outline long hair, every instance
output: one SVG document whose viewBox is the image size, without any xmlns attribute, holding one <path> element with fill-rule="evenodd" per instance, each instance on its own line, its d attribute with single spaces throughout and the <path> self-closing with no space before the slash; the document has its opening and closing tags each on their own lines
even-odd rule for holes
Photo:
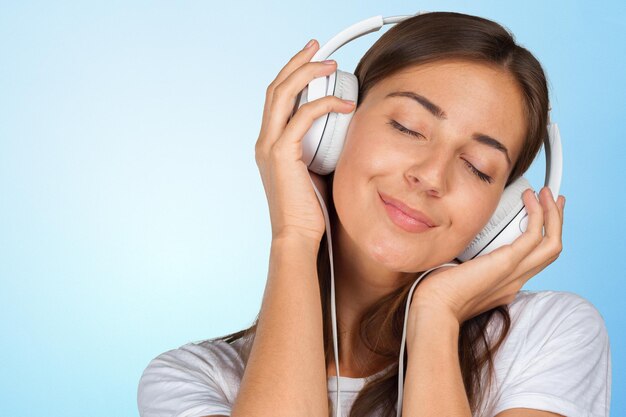
<svg viewBox="0 0 626 417">
<path fill-rule="evenodd" d="M 364 55 L 354 71 L 359 83 L 359 104 L 364 100 L 369 90 L 378 82 L 407 67 L 452 58 L 491 65 L 511 74 L 518 84 L 523 95 L 526 130 L 525 142 L 506 183 L 508 185 L 524 174 L 536 157 L 547 135 L 548 107 L 548 89 L 545 75 L 540 63 L 528 50 L 516 44 L 513 34 L 497 23 L 484 18 L 453 12 L 430 12 L 409 18 L 391 27 Z M 375 379 L 369 380 L 359 393 L 348 417 L 364 417 L 379 413 L 384 417 L 391 417 L 396 414 L 398 390 L 398 366 L 405 308 L 412 280 L 368 307 L 360 318 L 359 336 L 363 344 L 378 357 L 387 358 L 387 365 L 396 364 Z M 459 334 L 458 351 L 465 391 L 473 414 L 480 408 L 493 378 L 493 358 L 509 332 L 511 321 L 506 303 L 482 313 L 462 323 Z M 326 364 L 330 365 L 333 351 L 330 286 L 330 269 L 327 236 L 323 235 L 317 258 L 317 270 L 321 296 Z M 247 362 L 253 342 L 259 315 L 252 326 L 241 331 L 217 338 L 231 343 L 243 336 L 246 340 L 240 352 L 242 359 Z M 499 337 L 491 339 L 486 327 L 498 324 Z M 334 204 L 330 204 L 329 214 L 335 219 Z M 329 176 L 331 191 L 334 173 Z M 408 361 L 404 359 L 404 376 Z"/>
</svg>

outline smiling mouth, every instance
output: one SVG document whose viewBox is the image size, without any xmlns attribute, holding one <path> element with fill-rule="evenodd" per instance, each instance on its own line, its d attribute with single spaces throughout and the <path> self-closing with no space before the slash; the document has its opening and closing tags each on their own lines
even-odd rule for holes
<svg viewBox="0 0 626 417">
<path fill-rule="evenodd" d="M 408 232 L 413 233 L 419 233 L 427 231 L 433 228 L 427 224 L 408 215 L 404 212 L 395 206 L 384 201 L 381 195 L 380 200 L 388 216 L 393 223 L 400 228 Z"/>
<path fill-rule="evenodd" d="M 386 204 L 390 204 L 392 205 L 401 211 L 407 216 L 426 224 L 431 227 L 437 226 L 426 214 L 416 209 L 414 209 L 400 200 L 395 199 L 392 197 L 378 191 L 380 197 Z"/>
</svg>

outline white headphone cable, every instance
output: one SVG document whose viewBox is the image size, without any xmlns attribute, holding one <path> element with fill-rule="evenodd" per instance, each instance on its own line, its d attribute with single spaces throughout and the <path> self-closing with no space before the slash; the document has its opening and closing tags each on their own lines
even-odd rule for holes
<svg viewBox="0 0 626 417">
<path fill-rule="evenodd" d="M 329 218 L 325 203 L 312 178 L 310 178 L 314 190 L 320 203 L 324 216 L 326 228 L 327 240 L 329 251 L 331 278 L 331 305 L 332 327 L 333 336 L 334 356 L 336 368 L 336 384 L 337 390 L 336 405 L 336 416 L 340 417 L 339 373 L 338 349 L 336 317 L 335 298 L 334 271 L 332 251 L 332 239 Z"/>
</svg>

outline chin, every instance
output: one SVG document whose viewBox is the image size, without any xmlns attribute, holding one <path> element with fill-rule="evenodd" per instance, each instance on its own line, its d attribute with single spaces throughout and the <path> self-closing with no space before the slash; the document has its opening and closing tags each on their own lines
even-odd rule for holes
<svg viewBox="0 0 626 417">
<path fill-rule="evenodd" d="M 367 242 L 367 248 L 364 248 L 368 255 L 377 263 L 383 265 L 389 270 L 406 272 L 413 270 L 416 263 L 424 263 L 428 255 L 428 250 L 415 242 L 411 246 L 401 239 L 390 238 L 387 233 L 379 233 L 373 232 L 371 237 L 360 241 Z"/>
</svg>

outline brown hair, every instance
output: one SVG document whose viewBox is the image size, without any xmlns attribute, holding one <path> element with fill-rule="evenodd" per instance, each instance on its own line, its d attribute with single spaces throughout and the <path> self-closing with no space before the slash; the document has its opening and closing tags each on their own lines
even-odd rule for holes
<svg viewBox="0 0 626 417">
<path fill-rule="evenodd" d="M 524 145 L 507 181 L 506 186 L 524 174 L 536 157 L 547 134 L 548 110 L 548 90 L 545 74 L 538 60 L 526 49 L 516 44 L 512 33 L 497 23 L 484 18 L 453 12 L 431 12 L 409 18 L 393 26 L 366 52 L 354 70 L 359 83 L 359 103 L 364 100 L 369 90 L 378 82 L 407 67 L 449 58 L 466 60 L 496 66 L 512 75 L 518 84 L 523 95 L 527 132 Z M 382 412 L 383 417 L 396 416 L 398 388 L 398 360 L 402 335 L 405 308 L 412 280 L 376 302 L 363 313 L 360 319 L 360 338 L 364 345 L 377 356 L 387 358 L 387 365 L 396 364 L 375 379 L 370 380 L 359 393 L 352 407 L 349 417 L 363 417 Z M 462 323 L 459 334 L 458 351 L 464 385 L 472 413 L 476 413 L 485 397 L 485 390 L 491 387 L 493 372 L 493 358 L 509 332 L 511 322 L 507 305 L 502 305 L 478 315 Z M 317 269 L 321 295 L 326 363 L 330 365 L 333 351 L 330 286 L 330 269 L 327 236 L 323 235 L 317 259 Z M 247 339 L 241 350 L 241 356 L 246 363 L 252 346 L 259 315 L 248 329 L 217 338 L 230 343 L 242 337 Z M 501 325 L 498 339 L 493 344 L 489 343 L 487 326 L 498 321 Z M 330 215 L 336 220 L 335 204 L 330 204 Z M 488 379 L 484 381 L 483 369 L 486 364 Z M 404 361 L 404 375 L 406 376 L 407 357 Z M 332 191 L 333 172 L 329 177 Z"/>
</svg>

